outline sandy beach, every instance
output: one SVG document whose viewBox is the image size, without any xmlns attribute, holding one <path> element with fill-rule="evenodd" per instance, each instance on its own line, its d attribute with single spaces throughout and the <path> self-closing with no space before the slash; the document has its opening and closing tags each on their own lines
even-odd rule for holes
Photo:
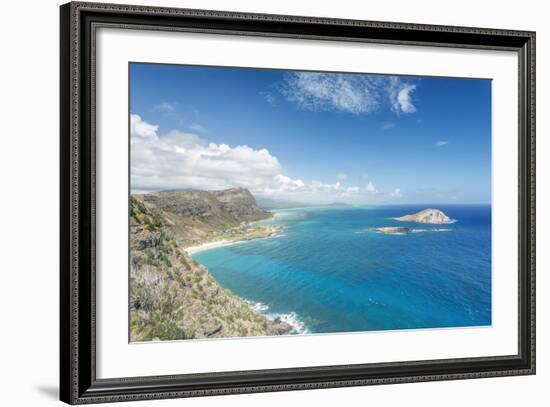
<svg viewBox="0 0 550 407">
<path fill-rule="evenodd" d="M 243 243 L 252 240 L 271 238 L 279 236 L 282 229 L 280 226 L 274 226 L 270 233 L 263 236 L 244 238 L 232 240 L 226 239 L 210 242 L 205 243 L 188 247 L 184 249 L 190 256 L 196 253 L 212 249 L 235 244 L 239 243 Z"/>
<path fill-rule="evenodd" d="M 190 255 L 203 251 L 211 249 L 230 245 L 235 244 L 247 241 L 245 240 L 222 240 L 218 241 L 205 243 L 198 245 L 185 248 L 185 251 Z"/>
</svg>

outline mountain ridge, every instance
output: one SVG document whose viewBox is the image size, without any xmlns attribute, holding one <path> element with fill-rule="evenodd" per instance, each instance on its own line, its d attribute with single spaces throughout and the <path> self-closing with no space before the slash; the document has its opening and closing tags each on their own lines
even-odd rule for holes
<svg viewBox="0 0 550 407">
<path fill-rule="evenodd" d="M 161 213 L 166 223 L 182 243 L 189 245 L 200 243 L 206 240 L 217 232 L 237 227 L 244 222 L 253 222 L 271 217 L 272 214 L 260 208 L 252 194 L 245 188 L 232 188 L 227 190 L 205 191 L 198 190 L 171 192 L 157 192 L 132 196 L 142 202 L 148 210 L 155 211 Z"/>
</svg>

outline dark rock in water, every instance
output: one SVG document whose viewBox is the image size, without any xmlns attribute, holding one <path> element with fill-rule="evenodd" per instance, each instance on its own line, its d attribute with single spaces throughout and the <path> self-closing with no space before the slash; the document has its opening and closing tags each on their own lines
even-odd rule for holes
<svg viewBox="0 0 550 407">
<path fill-rule="evenodd" d="M 380 227 L 378 228 L 373 228 L 373 230 L 379 233 L 386 234 L 399 234 L 397 235 L 407 234 L 412 232 L 412 229 L 407 227 Z"/>
<path fill-rule="evenodd" d="M 292 330 L 292 326 L 283 321 L 279 318 L 276 318 L 268 324 L 266 324 L 266 334 L 271 336 L 276 335 L 283 335 L 291 332 Z"/>
</svg>

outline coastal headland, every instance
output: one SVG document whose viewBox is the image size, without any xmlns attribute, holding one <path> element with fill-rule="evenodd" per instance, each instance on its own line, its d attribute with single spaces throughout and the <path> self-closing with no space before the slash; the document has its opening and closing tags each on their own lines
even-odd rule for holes
<svg viewBox="0 0 550 407">
<path fill-rule="evenodd" d="M 220 191 L 160 192 L 130 196 L 130 297 L 131 341 L 194 339 L 198 338 L 276 335 L 292 333 L 292 326 L 279 319 L 270 319 L 251 308 L 250 304 L 219 285 L 207 268 L 197 263 L 190 255 L 198 251 L 242 241 L 275 236 L 279 231 L 279 227 L 272 225 L 258 225 L 257 221 L 269 218 L 272 214 L 258 207 L 254 198 L 247 189 L 237 188 Z"/>
</svg>

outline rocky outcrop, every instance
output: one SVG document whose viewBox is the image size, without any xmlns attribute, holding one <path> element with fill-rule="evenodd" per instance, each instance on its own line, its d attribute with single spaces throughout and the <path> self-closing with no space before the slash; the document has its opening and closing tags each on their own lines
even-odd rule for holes
<svg viewBox="0 0 550 407">
<path fill-rule="evenodd" d="M 271 320 L 266 324 L 265 325 L 266 334 L 270 336 L 284 335 L 285 334 L 289 333 L 289 328 L 290 326 L 279 318 L 277 318 L 272 321 Z"/>
<path fill-rule="evenodd" d="M 405 215 L 394 219 L 399 221 L 414 222 L 428 224 L 450 224 L 455 222 L 441 211 L 437 209 L 428 208 L 414 214 Z"/>
<path fill-rule="evenodd" d="M 407 227 L 379 227 L 377 228 L 373 228 L 374 231 L 379 233 L 386 234 L 407 234 L 412 232 L 412 229 Z"/>
<path fill-rule="evenodd" d="M 271 320 L 256 312 L 244 301 L 219 285 L 205 267 L 199 264 L 189 256 L 183 248 L 179 232 L 173 230 L 172 216 L 183 216 L 170 212 L 165 212 L 164 208 L 180 212 L 184 209 L 178 205 L 171 206 L 165 196 L 152 205 L 147 199 L 130 196 L 131 253 L 130 266 L 130 307 L 131 341 L 165 340 L 268 335 L 280 335 L 292 332 L 292 327 L 279 319 Z M 217 208 L 222 204 L 230 213 L 237 223 L 239 216 L 257 216 L 253 208 L 238 208 L 238 199 L 248 200 L 245 193 L 231 193 L 224 196 L 226 203 L 219 199 L 213 207 Z"/>
</svg>

